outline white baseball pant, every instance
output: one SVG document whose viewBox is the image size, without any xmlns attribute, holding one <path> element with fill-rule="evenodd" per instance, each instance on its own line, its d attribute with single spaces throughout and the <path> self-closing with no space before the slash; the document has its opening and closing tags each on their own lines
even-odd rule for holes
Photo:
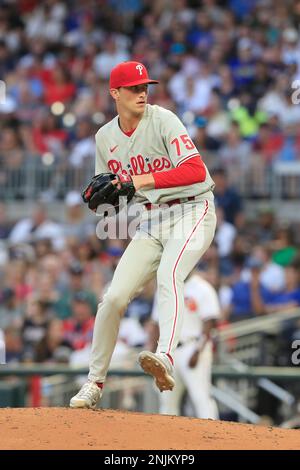
<svg viewBox="0 0 300 470">
<path fill-rule="evenodd" d="M 202 199 L 172 206 L 143 212 L 139 228 L 135 236 L 126 249 L 119 262 L 108 290 L 99 306 L 95 322 L 90 363 L 89 379 L 93 381 L 104 382 L 117 338 L 121 318 L 126 310 L 128 304 L 136 295 L 139 290 L 157 273 L 158 303 L 160 334 L 158 346 L 158 351 L 173 355 L 177 345 L 184 312 L 184 281 L 211 243 L 215 232 L 216 218 L 212 193 L 207 200 Z"/>
</svg>

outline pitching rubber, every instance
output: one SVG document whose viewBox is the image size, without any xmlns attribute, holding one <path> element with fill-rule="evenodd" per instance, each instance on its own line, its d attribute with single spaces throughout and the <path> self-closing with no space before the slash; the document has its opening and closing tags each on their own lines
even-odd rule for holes
<svg viewBox="0 0 300 470">
<path fill-rule="evenodd" d="M 152 375 L 155 380 L 156 385 L 161 392 L 174 389 L 175 382 L 174 378 L 169 374 L 166 367 L 162 361 L 154 354 L 150 352 L 142 352 L 139 356 L 139 363 L 142 368 L 146 374 Z"/>
</svg>

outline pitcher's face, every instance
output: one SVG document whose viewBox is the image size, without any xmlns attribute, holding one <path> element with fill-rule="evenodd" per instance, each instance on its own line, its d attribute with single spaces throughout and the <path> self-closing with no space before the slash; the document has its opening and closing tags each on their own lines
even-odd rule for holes
<svg viewBox="0 0 300 470">
<path fill-rule="evenodd" d="M 117 104 L 121 113 L 123 111 L 131 114 L 135 116 L 139 116 L 143 114 L 147 103 L 148 91 L 148 84 L 142 84 L 134 86 L 126 87 L 121 87 L 117 89 L 113 89 L 110 91 L 112 96 L 115 100 Z"/>
</svg>

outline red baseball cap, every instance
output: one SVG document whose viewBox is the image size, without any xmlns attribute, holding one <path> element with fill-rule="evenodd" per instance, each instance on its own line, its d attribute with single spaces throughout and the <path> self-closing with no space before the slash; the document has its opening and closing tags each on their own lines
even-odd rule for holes
<svg viewBox="0 0 300 470">
<path fill-rule="evenodd" d="M 110 89 L 122 87 L 126 87 L 133 86 L 141 84 L 155 84 L 160 83 L 156 80 L 149 79 L 148 73 L 146 67 L 142 64 L 138 62 L 132 61 L 127 62 L 122 62 L 112 69 L 110 76 Z"/>
</svg>

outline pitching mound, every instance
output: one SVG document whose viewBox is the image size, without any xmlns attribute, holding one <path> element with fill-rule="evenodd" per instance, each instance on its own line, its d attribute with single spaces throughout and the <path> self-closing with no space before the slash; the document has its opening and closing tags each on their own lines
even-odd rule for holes
<svg viewBox="0 0 300 470">
<path fill-rule="evenodd" d="M 276 428 L 255 426 L 217 421 L 178 417 L 153 415 L 107 410 L 76 410 L 61 408 L 13 409 L 0 409 L 0 427 L 1 431 L 0 449 L 92 449 L 121 450 L 128 449 L 161 450 L 230 449 L 300 449 L 300 432 L 296 430 L 285 430 Z"/>
</svg>

